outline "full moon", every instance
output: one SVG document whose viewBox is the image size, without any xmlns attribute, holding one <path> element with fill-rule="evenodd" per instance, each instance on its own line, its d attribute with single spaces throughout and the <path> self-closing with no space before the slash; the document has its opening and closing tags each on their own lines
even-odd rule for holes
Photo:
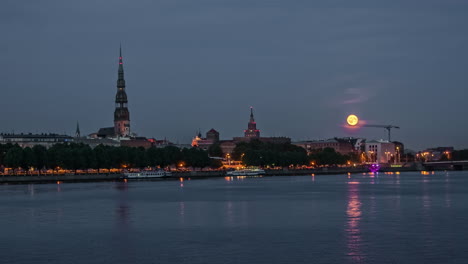
<svg viewBox="0 0 468 264">
<path fill-rule="evenodd" d="M 347 118 L 347 123 L 351 126 L 355 126 L 357 125 L 359 120 L 357 116 L 355 115 L 349 115 Z"/>
</svg>

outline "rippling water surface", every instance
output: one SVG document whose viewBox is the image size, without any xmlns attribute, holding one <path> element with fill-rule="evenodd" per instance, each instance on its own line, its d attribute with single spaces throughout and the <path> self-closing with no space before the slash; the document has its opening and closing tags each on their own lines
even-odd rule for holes
<svg viewBox="0 0 468 264">
<path fill-rule="evenodd" d="M 7 263 L 397 263 L 468 263 L 468 172 L 436 172 L 428 175 L 413 173 L 366 175 L 360 174 L 249 178 L 224 178 L 178 181 L 158 181 L 5 185 L 0 185 L 0 263 Z"/>
</svg>

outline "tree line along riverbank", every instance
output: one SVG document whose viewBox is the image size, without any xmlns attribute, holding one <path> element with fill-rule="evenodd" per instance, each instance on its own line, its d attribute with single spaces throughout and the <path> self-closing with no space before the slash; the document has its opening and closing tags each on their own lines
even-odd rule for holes
<svg viewBox="0 0 468 264">
<path fill-rule="evenodd" d="M 39 145 L 23 148 L 17 145 L 9 144 L 0 144 L 0 172 L 11 174 L 24 174 L 28 171 L 36 171 L 40 173 L 57 173 L 61 170 L 74 171 L 97 170 L 97 172 L 125 169 L 139 169 L 148 167 L 159 168 L 208 168 L 217 169 L 223 166 L 221 159 L 214 159 L 209 157 L 226 157 L 218 144 L 214 144 L 206 151 L 199 148 L 186 148 L 180 149 L 174 146 L 169 146 L 162 148 L 151 147 L 147 149 L 131 147 L 116 147 L 100 145 L 94 148 L 84 144 L 68 143 L 54 145 L 48 149 Z M 357 162 L 356 157 L 336 153 L 333 149 L 328 149 L 309 155 L 303 148 L 290 144 L 277 144 L 265 143 L 255 140 L 248 143 L 240 143 L 235 148 L 230 159 L 240 161 L 247 166 L 276 167 L 290 167 L 307 166 L 312 163 L 318 166 L 323 165 L 338 165 Z"/>
<path fill-rule="evenodd" d="M 214 144 L 207 151 L 197 148 L 186 148 L 182 149 L 172 146 L 161 148 L 152 147 L 148 149 L 127 147 L 114 147 L 101 145 L 94 148 L 84 144 L 66 143 L 64 144 L 57 144 L 49 148 L 37 145 L 32 148 L 22 148 L 17 145 L 9 144 L 0 144 L 0 183 L 26 182 L 85 181 L 117 180 L 122 178 L 122 172 L 126 170 L 139 170 L 150 167 L 155 168 L 163 168 L 173 170 L 173 178 L 202 177 L 221 177 L 225 176 L 226 171 L 221 168 L 221 160 L 209 158 L 224 156 L 219 145 Z M 358 155 L 342 155 L 329 148 L 316 151 L 308 155 L 303 148 L 290 144 L 272 144 L 253 140 L 249 142 L 244 142 L 237 145 L 230 158 L 240 161 L 245 165 L 258 166 L 266 169 L 266 176 L 281 175 L 326 174 L 357 173 L 366 173 L 368 170 L 366 165 L 359 165 Z M 394 172 L 401 171 L 424 170 L 422 165 L 414 164 L 410 166 L 381 168 L 385 171 Z"/>
</svg>

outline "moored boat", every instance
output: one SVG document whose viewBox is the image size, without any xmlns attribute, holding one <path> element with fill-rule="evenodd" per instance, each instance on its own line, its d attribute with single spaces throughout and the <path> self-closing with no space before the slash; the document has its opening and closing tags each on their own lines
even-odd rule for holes
<svg viewBox="0 0 468 264">
<path fill-rule="evenodd" d="M 242 169 L 240 170 L 230 171 L 226 173 L 226 175 L 231 176 L 252 176 L 265 175 L 265 171 L 262 169 Z"/>
<path fill-rule="evenodd" d="M 375 163 L 371 164 L 369 167 L 369 171 L 373 173 L 375 173 L 379 172 L 381 166 L 379 164 Z"/>
<path fill-rule="evenodd" d="M 124 178 L 133 179 L 139 179 L 152 178 L 156 178 L 167 177 L 172 175 L 172 173 L 167 171 L 161 170 L 149 170 L 151 171 L 132 172 L 124 172 Z"/>
</svg>

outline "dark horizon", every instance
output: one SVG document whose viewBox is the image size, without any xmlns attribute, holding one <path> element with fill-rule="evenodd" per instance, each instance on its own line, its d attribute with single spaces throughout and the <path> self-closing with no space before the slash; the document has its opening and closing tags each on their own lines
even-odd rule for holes
<svg viewBox="0 0 468 264">
<path fill-rule="evenodd" d="M 142 136 L 188 143 L 199 129 L 204 133 L 212 128 L 218 130 L 222 139 L 242 136 L 249 120 L 250 106 L 254 107 L 255 117 L 262 136 L 286 136 L 296 140 L 319 139 L 350 136 L 371 139 L 387 139 L 384 129 L 365 128 L 354 133 L 342 127 L 348 114 L 355 114 L 369 123 L 401 126 L 400 130 L 392 130 L 392 140 L 403 142 L 407 148 L 416 150 L 440 146 L 453 146 L 457 149 L 468 148 L 465 97 L 468 38 L 464 32 L 467 21 L 468 1 L 404 1 L 382 2 L 370 1 L 311 3 L 307 1 L 196 1 L 160 1 L 148 3 L 130 3 L 116 0 L 111 6 L 101 2 L 85 1 L 68 3 L 52 1 L 7 1 L 0 4 L 0 26 L 4 33 L 4 40 L 0 45 L 0 78 L 3 82 L 0 132 L 64 133 L 73 135 L 78 120 L 82 134 L 96 132 L 99 128 L 112 126 L 117 76 L 119 43 L 122 48 L 132 131 Z"/>
</svg>

